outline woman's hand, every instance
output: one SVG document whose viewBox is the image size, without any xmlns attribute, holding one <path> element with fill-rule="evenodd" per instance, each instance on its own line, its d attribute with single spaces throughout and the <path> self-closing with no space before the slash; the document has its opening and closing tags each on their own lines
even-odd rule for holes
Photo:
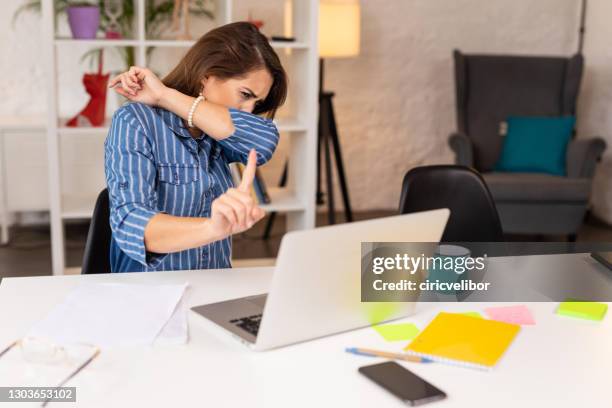
<svg viewBox="0 0 612 408">
<path fill-rule="evenodd" d="M 129 70 L 113 78 L 109 83 L 109 89 L 114 87 L 115 91 L 131 101 L 145 103 L 145 104 L 155 106 L 159 104 L 164 94 L 168 88 L 160 80 L 150 69 L 132 66 Z"/>
<path fill-rule="evenodd" d="M 250 190 L 255 176 L 256 166 L 256 152 L 253 148 L 249 154 L 247 164 L 243 173 L 241 183 L 238 188 L 231 188 L 224 194 L 213 201 L 210 222 L 213 235 L 222 239 L 228 236 L 242 232 L 250 228 L 265 216 L 265 212 L 257 204 L 250 195 Z"/>
</svg>

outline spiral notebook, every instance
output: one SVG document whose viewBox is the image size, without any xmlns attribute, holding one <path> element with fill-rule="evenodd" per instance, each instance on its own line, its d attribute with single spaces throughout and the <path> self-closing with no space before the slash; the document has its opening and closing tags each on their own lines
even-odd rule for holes
<svg viewBox="0 0 612 408">
<path fill-rule="evenodd" d="M 404 350 L 408 353 L 432 359 L 434 361 L 473 368 L 484 369 L 490 369 L 494 367 L 514 339 L 520 329 L 519 325 L 473 317 L 461 314 L 440 312 L 432 321 Z"/>
</svg>

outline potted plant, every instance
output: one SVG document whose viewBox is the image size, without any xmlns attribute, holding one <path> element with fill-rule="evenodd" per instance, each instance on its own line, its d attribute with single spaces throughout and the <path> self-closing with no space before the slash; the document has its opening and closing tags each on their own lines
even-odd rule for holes
<svg viewBox="0 0 612 408">
<path fill-rule="evenodd" d="M 174 9 L 175 0 L 147 0 L 145 4 L 145 22 L 147 38 L 158 38 L 160 34 L 168 25 Z M 118 21 L 122 38 L 130 38 L 134 30 L 133 26 L 135 13 L 133 0 L 121 0 L 123 5 L 123 12 Z M 204 16 L 214 20 L 214 14 L 212 10 L 213 0 L 193 0 L 188 11 L 195 16 Z M 13 27 L 21 14 L 25 12 L 34 12 L 40 14 L 41 8 L 41 0 L 23 0 L 22 4 L 16 11 L 13 17 Z M 133 47 L 116 47 L 124 63 L 124 71 L 135 64 L 135 53 Z M 59 15 L 64 15 L 69 7 L 76 5 L 74 0 L 54 0 L 54 12 L 56 20 L 55 26 L 58 26 L 57 19 Z M 93 49 L 84 54 L 82 59 L 90 60 L 93 65 L 97 65 L 97 58 L 100 53 L 100 49 Z M 100 27 L 104 30 L 108 28 L 109 20 L 105 13 L 100 13 Z M 97 5 L 99 10 L 104 10 L 105 0 L 91 0 L 87 5 Z M 147 56 L 153 51 L 154 47 L 147 47 Z"/>
<path fill-rule="evenodd" d="M 74 39 L 90 39 L 95 38 L 100 25 L 100 10 L 98 5 L 83 1 L 79 2 L 69 2 L 66 9 L 68 17 L 68 20 L 72 34 Z"/>
</svg>

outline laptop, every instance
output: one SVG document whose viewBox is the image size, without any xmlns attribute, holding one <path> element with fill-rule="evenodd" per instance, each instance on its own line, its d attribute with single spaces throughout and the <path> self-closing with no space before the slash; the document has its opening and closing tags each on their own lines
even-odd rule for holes
<svg viewBox="0 0 612 408">
<path fill-rule="evenodd" d="M 450 214 L 448 209 L 435 210 L 304 230 L 288 232 L 282 239 L 270 287 L 269 293 L 235 299 L 193 307 L 194 312 L 225 331 L 254 350 L 266 350 L 368 326 L 381 321 L 372 321 L 371 303 L 361 303 L 361 242 L 439 242 Z M 415 304 L 410 302 L 398 303 L 393 312 L 380 318 L 385 321 L 407 316 L 414 312 Z"/>
</svg>

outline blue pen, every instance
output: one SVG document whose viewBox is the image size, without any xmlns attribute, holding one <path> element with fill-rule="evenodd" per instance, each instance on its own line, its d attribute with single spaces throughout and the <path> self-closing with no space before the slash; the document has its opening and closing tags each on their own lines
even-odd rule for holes
<svg viewBox="0 0 612 408">
<path fill-rule="evenodd" d="M 434 362 L 430 359 L 421 357 L 407 354 L 399 353 L 395 353 L 362 348 L 352 347 L 354 348 L 346 348 L 345 350 L 346 352 L 358 355 L 374 357 L 381 357 L 393 359 L 413 362 L 424 363 L 429 363 Z"/>
</svg>

